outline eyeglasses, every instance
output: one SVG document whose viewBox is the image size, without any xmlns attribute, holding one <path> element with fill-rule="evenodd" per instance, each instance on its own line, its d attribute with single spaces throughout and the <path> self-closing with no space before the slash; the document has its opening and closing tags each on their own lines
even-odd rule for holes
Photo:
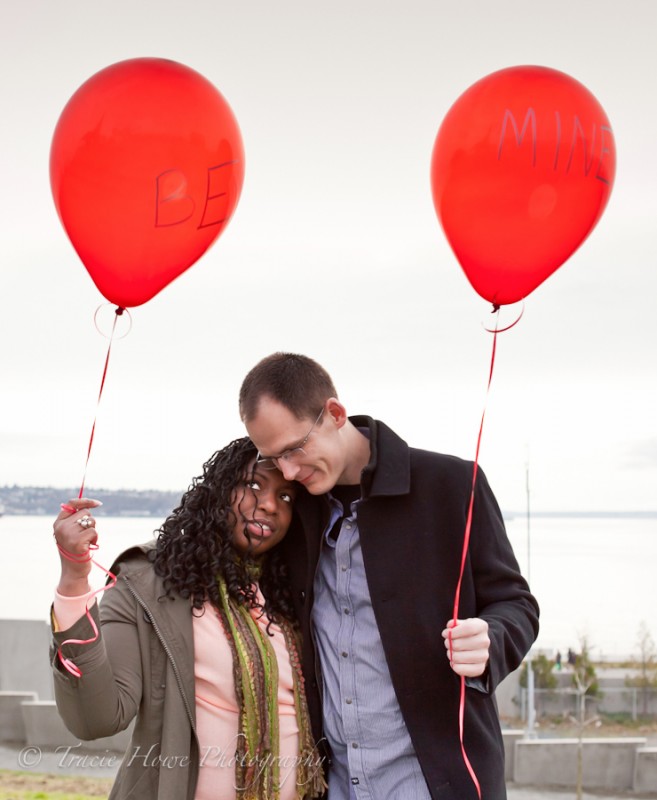
<svg viewBox="0 0 657 800">
<path fill-rule="evenodd" d="M 256 459 L 256 466 L 268 470 L 272 470 L 280 467 L 279 461 L 288 464 L 296 463 L 305 453 L 304 447 L 307 443 L 310 436 L 320 421 L 324 412 L 324 406 L 307 434 L 297 447 L 291 448 L 276 456 L 262 457 L 259 453 Z"/>
</svg>

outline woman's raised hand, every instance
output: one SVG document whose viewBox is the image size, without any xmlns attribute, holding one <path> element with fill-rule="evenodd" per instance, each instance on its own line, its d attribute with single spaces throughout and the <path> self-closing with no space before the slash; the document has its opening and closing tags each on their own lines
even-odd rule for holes
<svg viewBox="0 0 657 800">
<path fill-rule="evenodd" d="M 92 553 L 97 541 L 96 521 L 89 512 L 103 504 L 99 501 L 88 498 L 75 498 L 62 505 L 62 510 L 53 524 L 53 534 L 60 552 L 61 568 L 60 581 L 56 591 L 65 596 L 75 596 L 84 594 L 90 591 L 88 576 L 92 566 L 91 561 Z"/>
</svg>

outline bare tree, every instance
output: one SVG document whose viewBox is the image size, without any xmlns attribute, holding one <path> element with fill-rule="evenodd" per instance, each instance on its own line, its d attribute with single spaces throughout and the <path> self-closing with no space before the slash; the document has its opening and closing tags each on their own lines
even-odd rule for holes
<svg viewBox="0 0 657 800">
<path fill-rule="evenodd" d="M 577 699 L 577 708 L 576 717 L 571 718 L 577 726 L 578 737 L 577 756 L 576 791 L 576 800 L 582 800 L 583 794 L 583 744 L 585 728 L 599 719 L 597 715 L 587 718 L 586 705 L 587 697 L 596 696 L 598 688 L 596 671 L 589 657 L 589 649 L 586 637 L 580 639 L 581 653 L 577 655 L 573 671 L 573 678 Z"/>
<path fill-rule="evenodd" d="M 642 698 L 642 714 L 647 717 L 648 711 L 648 706 L 651 693 L 657 688 L 657 647 L 644 619 L 639 625 L 637 643 L 639 650 L 639 675 L 626 680 L 626 684 L 640 689 Z"/>
</svg>

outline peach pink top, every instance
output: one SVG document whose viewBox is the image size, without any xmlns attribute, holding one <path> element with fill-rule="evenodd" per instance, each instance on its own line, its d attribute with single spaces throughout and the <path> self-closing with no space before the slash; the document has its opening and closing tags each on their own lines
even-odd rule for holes
<svg viewBox="0 0 657 800">
<path fill-rule="evenodd" d="M 200 745 L 201 762 L 195 800 L 230 800 L 237 797 L 235 785 L 235 745 L 238 734 L 238 710 L 234 687 L 232 653 L 217 612 L 210 604 L 206 604 L 204 614 L 193 617 L 195 672 L 196 726 Z M 296 796 L 296 759 L 298 754 L 299 734 L 295 708 L 292 667 L 282 631 L 274 624 L 269 628 L 273 636 L 270 640 L 278 660 L 279 676 L 278 698 L 280 733 L 280 758 L 281 800 L 293 800 Z M 55 592 L 54 613 L 58 628 L 64 631 L 84 614 L 88 595 L 67 598 Z M 253 611 L 253 615 L 261 629 L 266 629 L 268 618 Z"/>
</svg>

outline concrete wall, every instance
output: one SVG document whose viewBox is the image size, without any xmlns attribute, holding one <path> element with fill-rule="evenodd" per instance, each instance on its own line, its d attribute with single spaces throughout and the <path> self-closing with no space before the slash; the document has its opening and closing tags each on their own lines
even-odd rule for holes
<svg viewBox="0 0 657 800">
<path fill-rule="evenodd" d="M 517 742 L 525 738 L 525 731 L 520 729 L 503 729 L 503 738 L 505 758 L 505 779 L 508 781 L 514 781 L 515 763 L 515 751 Z"/>
<path fill-rule="evenodd" d="M 40 699 L 54 699 L 54 692 L 49 661 L 50 628 L 46 622 L 31 620 L 9 620 L 1 619 L 0 624 L 0 691 L 29 691 L 36 692 Z"/>
<path fill-rule="evenodd" d="M 35 692 L 16 692 L 0 691 L 0 741 L 11 742 L 21 742 L 25 741 L 26 733 L 22 711 L 22 703 L 26 701 L 35 701 L 37 697 Z"/>
<path fill-rule="evenodd" d="M 636 756 L 634 782 L 634 790 L 641 792 L 650 792 L 657 793 L 657 748 L 638 748 Z"/>
<path fill-rule="evenodd" d="M 521 715 L 521 689 L 519 681 L 520 675 L 520 668 L 507 676 L 498 686 L 495 693 L 499 716 L 503 720 L 519 719 Z"/>
<path fill-rule="evenodd" d="M 50 631 L 47 622 L 14 620 L 0 620 L 0 740 L 25 743 L 46 748 L 73 746 L 79 741 L 66 730 L 56 710 L 49 660 Z M 646 739 L 628 738 L 615 739 L 585 739 L 583 744 L 584 784 L 587 788 L 631 790 L 650 793 L 657 798 L 657 748 L 645 747 Z M 575 787 L 577 763 L 577 740 L 559 739 L 526 739 L 524 731 L 507 729 L 503 733 L 506 758 L 506 777 L 509 782 L 538 786 L 545 785 Z M 502 682 L 495 693 L 501 721 L 519 719 L 522 707 L 522 691 L 519 685 L 520 670 L 516 670 Z M 131 727 L 126 732 L 91 743 L 84 743 L 84 747 L 122 752 L 129 742 Z M 617 708 L 629 691 L 620 683 L 608 682 L 609 690 L 601 703 L 607 702 L 610 707 Z M 558 677 L 564 692 L 549 701 L 559 704 L 560 711 L 567 711 L 575 697 L 569 692 L 569 675 L 563 673 Z M 537 706 L 540 713 L 542 698 L 537 697 Z M 601 679 L 601 688 L 605 691 L 605 681 Z"/>
<path fill-rule="evenodd" d="M 576 787 L 579 744 L 577 739 L 526 739 L 515 742 L 513 781 L 519 784 L 546 785 Z M 645 738 L 618 738 L 583 739 L 581 746 L 583 787 L 589 789 L 634 790 L 637 753 L 647 743 Z"/>
<path fill-rule="evenodd" d="M 105 737 L 90 741 L 81 740 L 71 734 L 65 726 L 59 715 L 54 701 L 27 701 L 22 703 L 21 707 L 24 723 L 26 744 L 45 748 L 58 749 L 69 746 L 75 747 L 83 745 L 87 750 L 94 750 L 120 752 L 124 752 L 129 745 L 134 723 L 131 723 L 127 729 L 110 737 Z"/>
<path fill-rule="evenodd" d="M 29 745 L 51 748 L 80 745 L 80 740 L 68 731 L 61 720 L 56 708 L 49 656 L 50 638 L 50 625 L 45 622 L 30 620 L 0 620 L 0 741 L 11 742 L 24 742 Z M 133 724 L 127 730 L 114 736 L 82 743 L 87 748 L 123 752 L 129 743 Z"/>
</svg>

